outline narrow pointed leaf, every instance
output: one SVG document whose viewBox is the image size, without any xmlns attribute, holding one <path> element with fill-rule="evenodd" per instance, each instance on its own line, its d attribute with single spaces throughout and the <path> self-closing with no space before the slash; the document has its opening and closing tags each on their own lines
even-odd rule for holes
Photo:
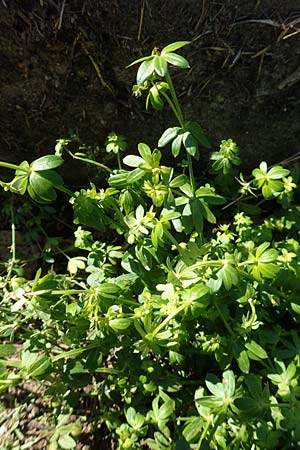
<svg viewBox="0 0 300 450">
<path fill-rule="evenodd" d="M 140 66 L 137 73 L 137 84 L 142 84 L 145 80 L 151 76 L 154 70 L 153 57 L 152 59 L 144 61 Z"/>
<path fill-rule="evenodd" d="M 177 136 L 181 129 L 180 127 L 173 127 L 166 129 L 160 138 L 158 142 L 158 147 L 163 147 L 165 146 Z"/>
<path fill-rule="evenodd" d="M 197 142 L 196 141 L 192 134 L 189 132 L 185 132 L 183 136 L 183 142 L 184 146 L 186 149 L 187 153 L 193 156 L 195 156 L 197 152 L 198 148 Z"/>
<path fill-rule="evenodd" d="M 189 68 L 190 66 L 187 60 L 183 57 L 182 56 L 175 53 L 165 53 L 164 56 L 167 61 L 171 64 L 178 67 L 183 68 Z"/>
<path fill-rule="evenodd" d="M 183 134 L 179 134 L 173 141 L 171 147 L 173 156 L 176 157 L 179 155 L 181 148 L 183 138 Z"/>
<path fill-rule="evenodd" d="M 167 69 L 167 63 L 164 57 L 162 56 L 155 56 L 154 59 L 154 67 L 155 71 L 159 76 L 164 77 L 166 73 Z"/>
<path fill-rule="evenodd" d="M 191 41 L 177 41 L 179 42 L 175 42 L 168 45 L 162 49 L 162 53 L 167 53 L 176 51 L 178 49 L 191 43 Z"/>
<path fill-rule="evenodd" d="M 128 68 L 134 65 L 144 61 L 147 61 L 154 58 L 153 57 L 151 54 L 150 56 L 142 57 L 134 61 L 125 67 Z"/>
<path fill-rule="evenodd" d="M 31 165 L 32 170 L 37 171 L 39 171 L 51 169 L 58 167 L 62 165 L 64 161 L 60 156 L 56 155 L 46 155 L 34 161 Z"/>
</svg>

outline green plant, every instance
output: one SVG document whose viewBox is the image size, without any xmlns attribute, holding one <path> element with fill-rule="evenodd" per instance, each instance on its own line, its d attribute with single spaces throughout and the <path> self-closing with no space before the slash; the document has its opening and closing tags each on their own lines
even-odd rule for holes
<svg viewBox="0 0 300 450">
<path fill-rule="evenodd" d="M 5 342 L 2 346 L 0 388 L 4 390 L 30 379 L 48 381 L 47 396 L 74 407 L 88 385 L 90 398 L 98 399 L 97 426 L 105 424 L 118 443 L 118 450 L 145 448 L 158 449 L 249 449 L 300 448 L 300 430 L 297 419 L 300 410 L 299 359 L 300 342 L 298 330 L 300 307 L 299 296 L 300 210 L 293 198 L 299 199 L 298 179 L 292 177 L 290 170 L 279 166 L 268 168 L 265 162 L 252 172 L 253 178 L 234 178 L 233 166 L 239 166 L 238 146 L 230 139 L 222 141 L 220 151 L 211 153 L 212 169 L 224 177 L 223 190 L 213 177 L 198 179 L 194 174 L 194 164 L 201 160 L 202 148 L 210 146 L 201 126 L 195 120 L 186 120 L 172 81 L 170 65 L 185 68 L 189 67 L 187 60 L 173 52 L 189 43 L 177 41 L 132 64 L 141 63 L 137 73 L 136 95 L 146 94 L 146 106 L 160 109 L 167 103 L 179 123 L 164 131 L 158 141 L 158 148 L 151 150 L 144 142 L 138 145 L 138 154 L 124 156 L 122 165 L 119 153 L 125 149 L 125 140 L 113 133 L 107 141 L 107 149 L 118 156 L 118 167 L 109 173 L 106 187 L 94 185 L 71 194 L 51 171 L 62 162 L 62 154 L 44 157 L 30 164 L 16 166 L 0 163 L 17 171 L 12 183 L 2 183 L 4 187 L 21 194 L 27 189 L 32 198 L 43 203 L 54 198 L 54 188 L 70 193 L 77 229 L 67 272 L 37 271 L 34 281 L 13 277 L 8 281 L 2 278 L 3 296 L 0 309 L 2 320 L 1 335 Z M 183 151 L 187 161 L 188 173 L 164 165 L 162 149 L 167 152 L 169 147 L 174 159 Z M 21 343 L 21 350 L 12 344 L 15 338 Z M 92 160 L 82 157 L 84 162 L 93 164 Z M 59 432 L 54 441 L 60 445 Z"/>
</svg>

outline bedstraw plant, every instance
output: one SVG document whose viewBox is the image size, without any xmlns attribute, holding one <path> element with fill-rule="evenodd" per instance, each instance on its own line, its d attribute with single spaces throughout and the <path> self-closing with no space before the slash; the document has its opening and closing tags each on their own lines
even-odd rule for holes
<svg viewBox="0 0 300 450">
<path fill-rule="evenodd" d="M 88 396 L 97 402 L 93 418 L 94 427 L 106 426 L 119 449 L 188 450 L 222 449 L 243 450 L 287 449 L 300 447 L 300 347 L 299 326 L 300 316 L 299 259 L 300 207 L 297 169 L 263 163 L 248 176 L 238 175 L 237 168 L 240 164 L 239 147 L 230 139 L 223 139 L 218 151 L 212 151 L 201 125 L 195 120 L 186 118 L 172 80 L 173 66 L 186 70 L 190 63 L 176 51 L 190 43 L 185 41 L 170 44 L 130 64 L 138 66 L 134 96 L 146 96 L 146 107 L 158 110 L 168 106 L 174 117 L 174 126 L 162 132 L 155 149 L 142 142 L 135 153 L 127 155 L 126 139 L 113 132 L 107 138 L 106 151 L 115 155 L 116 168 L 112 170 L 83 154 L 77 155 L 84 163 L 94 164 L 107 175 L 106 184 L 99 187 L 95 184 L 73 193 L 68 190 L 56 170 L 63 163 L 69 140 L 60 140 L 55 154 L 43 156 L 30 164 L 26 161 L 18 165 L 1 162 L 2 166 L 16 171 L 12 182 L 1 182 L 2 186 L 14 194 L 29 195 L 35 203 L 47 204 L 55 200 L 58 190 L 68 196 L 73 208 L 76 228 L 65 270 L 55 271 L 55 266 L 39 268 L 33 280 L 22 278 L 11 267 L 9 277 L 2 272 L 0 389 L 4 391 L 29 380 L 36 380 L 45 384 L 45 398 L 75 408 L 81 396 Z M 68 438 L 52 438 L 51 448 L 75 448 L 76 442 L 67 429 Z M 172 165 L 164 165 L 165 155 L 175 160 Z M 210 159 L 207 168 L 205 162 L 210 151 Z"/>
</svg>

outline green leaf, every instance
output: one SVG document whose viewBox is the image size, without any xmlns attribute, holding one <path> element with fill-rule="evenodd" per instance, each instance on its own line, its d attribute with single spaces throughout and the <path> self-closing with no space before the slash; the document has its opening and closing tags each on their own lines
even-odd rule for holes
<svg viewBox="0 0 300 450">
<path fill-rule="evenodd" d="M 181 148 L 183 137 L 183 133 L 179 133 L 181 134 L 178 134 L 174 140 L 173 140 L 171 148 L 173 156 L 176 157 L 179 155 Z"/>
<path fill-rule="evenodd" d="M 152 161 L 152 156 L 150 147 L 146 144 L 144 143 L 139 143 L 138 146 L 138 150 L 140 154 L 144 161 L 151 163 Z"/>
<path fill-rule="evenodd" d="M 183 68 L 190 68 L 189 62 L 183 57 L 182 56 L 175 53 L 164 53 L 164 58 L 171 64 L 178 67 Z"/>
<path fill-rule="evenodd" d="M 125 413 L 126 419 L 128 423 L 133 429 L 137 430 L 141 428 L 144 425 L 145 419 L 140 413 L 137 413 L 133 407 L 129 407 Z"/>
<path fill-rule="evenodd" d="M 211 145 L 206 137 L 202 128 L 197 122 L 190 121 L 186 123 L 186 127 L 192 134 L 204 147 L 209 148 L 211 147 Z"/>
<path fill-rule="evenodd" d="M 74 223 L 89 226 L 100 230 L 104 230 L 104 213 L 101 208 L 98 201 L 85 195 L 84 191 L 80 192 L 74 199 L 73 207 L 74 211 Z"/>
<path fill-rule="evenodd" d="M 175 51 L 178 49 L 191 43 L 191 41 L 179 41 L 169 44 L 162 49 L 162 53 L 167 53 Z"/>
<path fill-rule="evenodd" d="M 235 402 L 234 402 L 237 408 L 242 411 L 253 411 L 254 414 L 257 409 L 258 409 L 258 402 L 254 399 L 250 397 L 244 396 L 244 397 L 236 399 Z"/>
<path fill-rule="evenodd" d="M 32 199 L 38 203 L 40 203 L 45 204 L 50 202 L 54 200 L 55 200 L 56 196 L 53 195 L 51 199 L 48 199 L 46 200 L 38 195 L 32 187 L 31 185 L 28 185 L 27 188 L 28 193 Z M 55 190 L 54 193 L 55 195 Z"/>
<path fill-rule="evenodd" d="M 175 404 L 175 402 L 171 399 L 170 399 L 165 402 L 162 405 L 159 409 L 158 412 L 158 419 L 162 421 L 163 421 L 169 418 L 172 414 L 174 410 Z"/>
<path fill-rule="evenodd" d="M 18 176 L 22 176 L 27 175 L 27 176 L 29 175 L 28 171 L 29 167 L 29 165 L 27 161 L 23 161 L 19 166 L 19 170 L 18 168 L 15 173 Z M 25 170 L 22 170 L 23 169 Z"/>
<path fill-rule="evenodd" d="M 125 330 L 131 325 L 131 321 L 130 319 L 122 318 L 117 318 L 119 319 L 115 319 L 109 320 L 109 326 L 115 331 L 121 331 Z"/>
<path fill-rule="evenodd" d="M 224 389 L 224 393 L 227 398 L 229 398 L 233 397 L 235 390 L 235 378 L 234 374 L 232 370 L 226 370 L 223 374 L 222 382 Z"/>
<path fill-rule="evenodd" d="M 149 92 L 149 95 L 152 106 L 157 110 L 161 110 L 163 107 L 163 103 L 164 105 L 162 98 L 161 98 L 158 90 L 156 85 L 152 86 Z"/>
<path fill-rule="evenodd" d="M 153 57 L 151 54 L 150 56 L 142 57 L 134 61 L 125 67 L 128 68 L 132 66 L 141 62 L 146 61 L 153 59 Z"/>
<path fill-rule="evenodd" d="M 62 165 L 64 161 L 60 156 L 56 155 L 46 155 L 34 161 L 31 165 L 31 169 L 34 171 L 40 171 L 52 169 L 58 167 Z"/>
<path fill-rule="evenodd" d="M 127 155 L 123 160 L 124 164 L 131 167 L 139 167 L 139 165 L 145 162 L 144 159 L 139 156 L 135 155 Z"/>
<path fill-rule="evenodd" d="M 201 298 L 206 295 L 209 291 L 208 287 L 204 284 L 196 284 L 189 289 L 185 289 L 185 290 L 182 295 L 182 299 L 185 301 L 195 301 Z"/>
<path fill-rule="evenodd" d="M 217 397 L 223 397 L 224 395 L 224 389 L 222 384 L 217 376 L 211 373 L 209 374 L 208 374 L 206 378 L 205 383 L 208 389 L 211 393 Z"/>
<path fill-rule="evenodd" d="M 26 367 L 26 370 L 28 377 L 33 377 L 33 378 L 41 375 L 50 367 L 51 363 L 51 361 L 47 356 L 43 355 L 39 355 L 37 360 L 32 364 L 28 367 Z"/>
<path fill-rule="evenodd" d="M 248 350 L 248 354 L 249 358 L 255 360 L 266 359 L 269 357 L 268 356 L 265 350 L 258 344 L 254 341 L 252 339 L 252 341 L 245 344 L 246 349 Z"/>
<path fill-rule="evenodd" d="M 268 172 L 268 174 L 269 178 L 274 179 L 281 179 L 284 177 L 288 176 L 290 172 L 288 169 L 284 169 L 283 167 L 279 166 L 273 166 Z"/>
<path fill-rule="evenodd" d="M 159 76 L 164 77 L 166 73 L 167 69 L 167 63 L 164 57 L 156 55 L 155 57 L 154 55 L 154 67 L 155 71 Z"/>
<path fill-rule="evenodd" d="M 145 172 L 139 168 L 137 168 L 133 170 L 128 174 L 127 181 L 128 185 L 134 184 L 135 183 L 140 180 L 144 176 Z"/>
<path fill-rule="evenodd" d="M 28 183 L 28 176 L 26 173 L 25 175 L 23 174 L 24 175 L 19 175 L 14 178 L 9 184 L 9 188 L 11 192 L 21 194 L 19 195 L 23 195 L 25 194 Z"/>
<path fill-rule="evenodd" d="M 64 450 L 74 449 L 76 446 L 76 442 L 70 435 L 66 434 L 61 434 L 58 440 L 58 442 L 59 446 Z"/>
<path fill-rule="evenodd" d="M 85 268 L 85 264 L 86 258 L 84 257 L 78 256 L 76 257 L 70 258 L 68 262 L 67 269 L 71 275 L 75 275 L 76 274 L 78 270 L 82 270 Z"/>
<path fill-rule="evenodd" d="M 140 66 L 137 73 L 137 84 L 139 85 L 141 84 L 151 76 L 154 71 L 154 62 L 153 57 L 150 59 L 148 59 L 143 62 Z"/>
<path fill-rule="evenodd" d="M 190 204 L 192 215 L 193 223 L 196 231 L 200 234 L 202 233 L 203 227 L 203 209 L 200 200 L 196 198 L 192 200 Z"/>
<path fill-rule="evenodd" d="M 240 369 L 243 373 L 249 373 L 250 365 L 249 359 L 246 351 L 244 347 L 240 344 L 236 342 L 233 342 L 233 354 L 237 362 Z"/>
<path fill-rule="evenodd" d="M 222 407 L 223 405 L 223 400 L 220 398 L 219 398 L 212 396 L 204 396 L 202 397 L 197 399 L 197 403 L 202 406 L 204 407 L 213 409 Z"/>
<path fill-rule="evenodd" d="M 174 127 L 166 129 L 160 138 L 158 142 L 158 147 L 163 147 L 165 146 L 177 136 L 181 129 L 180 127 Z"/>
<path fill-rule="evenodd" d="M 180 175 L 179 175 L 172 180 L 171 181 L 169 184 L 170 188 L 178 188 L 178 187 L 182 186 L 187 183 L 188 179 L 186 175 L 182 174 Z"/>
<path fill-rule="evenodd" d="M 203 427 L 203 419 L 200 417 L 192 417 L 188 422 L 183 431 L 183 435 L 188 442 L 191 443 L 195 442 L 200 437 L 201 431 Z"/>
<path fill-rule="evenodd" d="M 50 202 L 56 199 L 56 193 L 52 186 L 53 186 L 51 181 L 50 181 L 44 176 L 44 172 L 43 171 L 41 172 L 32 172 L 29 178 L 29 182 L 30 186 L 38 197 L 42 200 L 46 202 Z"/>
<path fill-rule="evenodd" d="M 11 356 L 16 353 L 17 349 L 13 344 L 0 344 L 0 358 L 7 357 L 7 356 Z"/>
<path fill-rule="evenodd" d="M 52 170 L 47 170 L 43 171 L 38 171 L 37 175 L 50 183 L 55 187 L 59 187 L 63 185 L 63 179 L 59 174 Z"/>
<path fill-rule="evenodd" d="M 184 146 L 186 149 L 188 154 L 193 155 L 191 156 L 196 156 L 198 150 L 198 146 L 196 141 L 192 134 L 188 131 L 183 134 L 183 142 Z"/>
</svg>

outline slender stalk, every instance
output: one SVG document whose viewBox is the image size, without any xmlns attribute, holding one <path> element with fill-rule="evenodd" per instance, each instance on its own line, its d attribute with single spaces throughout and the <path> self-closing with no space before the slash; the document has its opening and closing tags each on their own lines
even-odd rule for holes
<svg viewBox="0 0 300 450">
<path fill-rule="evenodd" d="M 65 187 L 63 186 L 54 186 L 55 188 L 56 189 L 67 194 L 71 197 L 73 197 L 74 193 Z"/>
<path fill-rule="evenodd" d="M 195 450 L 200 450 L 200 449 L 202 445 L 202 443 L 205 438 L 211 424 L 211 421 L 208 420 L 206 423 L 205 427 L 202 432 L 201 436 L 197 445 L 195 448 Z"/>
<path fill-rule="evenodd" d="M 26 173 L 30 173 L 31 171 L 32 170 L 28 168 L 24 168 L 14 164 L 1 161 L 0 162 L 0 166 L 3 167 L 11 169 L 20 171 Z"/>
<path fill-rule="evenodd" d="M 183 129 L 185 124 L 184 118 L 179 101 L 169 72 L 168 69 L 165 75 L 170 91 L 174 104 L 174 105 L 169 102 L 168 102 L 172 108 L 173 111 L 180 124 L 180 125 Z M 187 156 L 189 172 L 190 181 L 193 191 L 194 193 L 196 189 L 196 184 L 194 175 L 193 171 L 193 167 L 191 155 L 187 153 Z M 164 94 L 165 98 L 166 98 L 166 94 Z"/>
<path fill-rule="evenodd" d="M 230 326 L 224 315 L 218 305 L 216 301 L 215 303 L 214 303 L 219 315 L 221 318 L 227 330 L 232 337 L 235 337 L 235 335 Z"/>
<path fill-rule="evenodd" d="M 100 346 L 99 342 L 96 343 L 92 343 L 83 348 L 68 350 L 70 351 L 63 352 L 51 358 L 52 362 L 55 362 L 61 359 L 69 357 L 73 357 L 78 355 L 86 351 Z"/>
<path fill-rule="evenodd" d="M 164 97 L 171 108 L 179 123 L 182 126 L 181 118 L 177 111 L 177 110 L 174 105 L 172 101 L 168 95 L 164 92 L 162 91 L 161 93 Z"/>
<path fill-rule="evenodd" d="M 95 289 L 78 289 L 56 290 L 48 290 L 44 289 L 46 290 L 39 290 L 26 293 L 26 295 L 31 296 L 39 296 L 47 294 L 52 295 L 68 295 L 89 294 L 96 294 Z M 135 307 L 139 305 L 140 304 L 131 300 L 124 299 L 119 296 L 118 297 L 118 302 L 126 305 Z"/>
<path fill-rule="evenodd" d="M 159 333 L 168 323 L 171 320 L 180 312 L 184 309 L 185 309 L 187 305 L 188 304 L 184 303 L 183 304 L 165 318 L 155 329 L 152 333 L 152 335 L 153 337 Z"/>
<path fill-rule="evenodd" d="M 187 157 L 189 170 L 190 182 L 194 193 L 196 189 L 196 184 L 194 175 L 193 171 L 193 167 L 191 155 L 188 153 L 187 152 Z"/>
<path fill-rule="evenodd" d="M 165 234 L 171 242 L 177 249 L 180 253 L 182 250 L 182 249 L 179 244 L 175 238 L 169 231 L 165 229 L 164 232 Z"/>
<path fill-rule="evenodd" d="M 207 261 L 200 261 L 182 270 L 179 275 L 181 277 L 189 273 L 189 272 L 204 266 L 206 267 L 213 266 L 221 266 L 223 265 L 223 261 L 221 260 L 211 260 Z"/>
<path fill-rule="evenodd" d="M 11 202 L 10 206 L 11 214 L 11 251 L 10 249 L 11 255 L 9 265 L 6 278 L 6 283 L 10 280 L 13 268 L 16 262 L 16 234 L 14 216 L 14 206 L 13 201 L 14 203 L 14 197 L 12 193 L 11 195 Z"/>
<path fill-rule="evenodd" d="M 98 162 L 84 157 L 78 156 L 74 154 L 70 151 L 68 149 L 68 152 L 73 159 L 76 159 L 87 163 L 90 164 L 97 166 L 105 170 L 110 173 L 112 172 L 110 168 L 103 164 Z"/>
<path fill-rule="evenodd" d="M 119 170 L 122 170 L 122 166 L 121 161 L 120 154 L 118 151 L 117 155 L 117 159 L 118 165 Z"/>
<path fill-rule="evenodd" d="M 171 94 L 172 97 L 178 114 L 179 120 L 181 127 L 185 126 L 184 125 L 184 119 L 183 115 L 177 96 L 171 77 L 169 71 L 167 70 L 165 75 Z"/>
</svg>

